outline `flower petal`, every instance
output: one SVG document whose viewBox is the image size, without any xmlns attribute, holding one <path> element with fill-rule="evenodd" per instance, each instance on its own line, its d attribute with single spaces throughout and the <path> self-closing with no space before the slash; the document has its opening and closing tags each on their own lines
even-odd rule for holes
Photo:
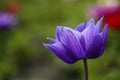
<svg viewBox="0 0 120 80">
<path fill-rule="evenodd" d="M 93 19 L 91 19 L 88 23 L 86 28 L 83 30 L 82 34 L 84 35 L 85 39 L 86 49 L 89 47 L 92 42 L 94 37 L 96 34 L 94 33 L 95 29 L 95 24 Z"/>
<path fill-rule="evenodd" d="M 63 44 L 67 46 L 72 52 L 71 53 L 75 60 L 76 59 L 81 59 L 86 58 L 85 51 L 84 51 L 82 46 L 81 45 L 80 41 L 81 37 L 83 37 L 81 33 L 77 31 L 69 29 L 65 29 L 67 30 L 63 30 L 61 34 L 61 37 L 60 37 Z"/>
<path fill-rule="evenodd" d="M 83 35 L 79 40 L 81 44 L 83 50 L 86 54 L 86 48 L 85 39 Z"/>
<path fill-rule="evenodd" d="M 106 24 L 103 31 L 102 36 L 103 43 L 103 47 L 101 51 L 102 54 L 103 52 L 106 44 L 108 33 L 108 24 Z"/>
<path fill-rule="evenodd" d="M 102 37 L 104 44 L 106 42 L 108 33 L 108 24 L 106 24 L 104 28 Z"/>
<path fill-rule="evenodd" d="M 63 27 L 61 26 L 57 26 L 56 31 L 56 40 L 60 41 L 60 37 L 59 37 L 61 33 L 61 32 L 63 29 Z"/>
<path fill-rule="evenodd" d="M 71 64 L 75 62 L 76 61 L 70 58 L 70 57 L 66 55 L 67 51 L 63 46 L 64 45 L 60 42 L 57 42 L 53 44 L 44 44 L 44 46 L 52 52 L 59 58 L 65 62 Z"/>
<path fill-rule="evenodd" d="M 101 32 L 101 30 L 103 19 L 105 17 L 102 17 L 96 24 L 95 29 L 95 33 L 97 33 Z"/>
<path fill-rule="evenodd" d="M 86 26 L 92 23 L 94 25 L 95 25 L 95 21 L 92 17 L 87 23 L 87 25 Z"/>
<path fill-rule="evenodd" d="M 101 54 L 102 44 L 102 39 L 100 35 L 101 34 L 99 34 L 95 36 L 93 42 L 92 43 L 87 50 L 87 57 L 90 59 L 99 57 L 102 53 Z"/>
<path fill-rule="evenodd" d="M 74 29 L 80 32 L 81 32 L 86 28 L 86 24 L 88 23 L 82 23 L 80 24 Z"/>
<path fill-rule="evenodd" d="M 47 38 L 50 42 L 55 43 L 57 41 L 55 39 L 47 37 Z"/>
<path fill-rule="evenodd" d="M 0 13 L 0 25 L 1 29 L 3 27 L 11 27 L 15 25 L 16 25 L 17 21 L 15 17 L 16 16 L 8 13 L 1 12 L 3 13 Z"/>
</svg>

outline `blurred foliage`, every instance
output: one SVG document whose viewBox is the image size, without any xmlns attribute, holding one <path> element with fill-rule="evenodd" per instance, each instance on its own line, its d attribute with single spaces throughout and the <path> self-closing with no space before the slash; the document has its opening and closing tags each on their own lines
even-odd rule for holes
<svg viewBox="0 0 120 80">
<path fill-rule="evenodd" d="M 88 19 L 86 16 L 87 12 L 87 8 L 91 5 L 96 3 L 96 0 L 45 0 L 19 0 L 21 8 L 19 16 L 18 14 L 19 21 L 18 25 L 16 25 L 14 29 L 9 31 L 10 30 L 0 30 L 0 80 L 82 80 L 83 72 L 83 64 L 81 60 L 73 65 L 70 65 L 66 64 L 58 59 L 54 56 L 49 51 L 45 49 L 42 43 L 44 42 L 47 43 L 46 37 L 54 37 L 55 33 L 55 29 L 57 25 L 66 26 L 70 26 L 74 28 L 76 26 L 80 23 L 84 21 L 87 21 Z M 120 78 L 119 74 L 120 74 L 120 44 L 120 32 L 118 31 L 114 31 L 110 30 L 108 38 L 107 47 L 102 57 L 98 59 L 92 60 L 88 60 L 89 70 L 89 80 L 119 80 Z M 57 72 L 53 77 L 48 78 L 43 76 L 38 78 L 33 76 L 28 76 L 31 78 L 26 78 L 29 74 L 24 72 L 32 66 L 39 66 L 36 68 L 41 68 L 39 72 L 37 73 L 42 75 L 52 74 L 54 72 Z M 2 10 L 4 5 L 10 1 L 8 0 L 1 0 L 0 3 L 0 10 Z M 43 70 L 47 69 L 48 71 L 47 72 L 43 71 L 42 73 L 42 66 L 46 66 L 48 68 L 43 69 Z M 50 69 L 52 70 L 53 67 L 53 71 L 49 71 Z M 53 65 L 51 69 L 50 65 Z M 19 79 L 15 78 L 17 77 L 21 79 Z M 36 73 L 38 72 L 35 72 L 32 74 Z"/>
</svg>

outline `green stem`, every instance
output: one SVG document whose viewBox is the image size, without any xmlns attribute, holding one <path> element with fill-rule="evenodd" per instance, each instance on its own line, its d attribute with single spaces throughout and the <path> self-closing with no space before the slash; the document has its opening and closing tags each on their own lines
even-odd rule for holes
<svg viewBox="0 0 120 80">
<path fill-rule="evenodd" d="M 87 59 L 85 59 L 83 60 L 84 64 L 84 80 L 88 80 L 88 70 Z"/>
</svg>

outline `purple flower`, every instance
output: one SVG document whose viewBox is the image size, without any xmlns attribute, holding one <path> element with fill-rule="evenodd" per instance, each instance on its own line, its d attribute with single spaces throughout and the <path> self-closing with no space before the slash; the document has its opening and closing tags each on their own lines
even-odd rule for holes
<svg viewBox="0 0 120 80">
<path fill-rule="evenodd" d="M 0 28 L 10 28 L 14 26 L 15 24 L 16 26 L 17 21 L 15 15 L 5 12 L 1 12 L 0 15 Z"/>
<path fill-rule="evenodd" d="M 61 26 L 57 26 L 56 33 L 56 39 L 48 38 L 52 43 L 53 44 L 44 44 L 44 46 L 52 52 L 59 58 L 65 62 L 70 64 L 74 63 L 79 60 L 84 59 L 92 59 L 100 57 L 103 53 L 105 47 L 108 31 L 108 25 L 105 25 L 104 30 L 103 28 L 103 32 L 101 28 L 102 24 L 102 22 L 103 18 L 101 18 L 95 25 L 95 23 L 94 19 L 90 19 L 89 22 L 86 22 L 79 25 L 74 29 L 68 28 L 70 27 Z"/>
</svg>

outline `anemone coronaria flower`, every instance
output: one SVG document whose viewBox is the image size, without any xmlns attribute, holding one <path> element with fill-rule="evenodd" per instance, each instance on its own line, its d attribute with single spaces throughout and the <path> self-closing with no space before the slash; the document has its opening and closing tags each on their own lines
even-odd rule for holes
<svg viewBox="0 0 120 80">
<path fill-rule="evenodd" d="M 51 38 L 47 38 L 53 43 L 51 44 L 44 44 L 45 47 L 52 52 L 59 58 L 65 62 L 70 64 L 74 63 L 79 60 L 84 59 L 92 59 L 100 57 L 103 53 L 105 47 L 108 31 L 108 27 L 107 23 L 104 27 L 103 31 L 102 32 L 101 25 L 102 27 L 102 22 L 103 18 L 101 18 L 95 25 L 95 23 L 94 19 L 90 19 L 89 22 L 86 22 L 79 25 L 74 29 L 68 27 L 62 26 L 57 26 L 56 31 L 56 39 Z"/>
<path fill-rule="evenodd" d="M 15 15 L 7 13 L 8 12 L 1 12 L 0 15 L 0 28 L 10 28 L 14 26 L 15 25 L 17 21 Z"/>
<path fill-rule="evenodd" d="M 14 1 L 16 0 L 11 0 L 3 9 L 0 13 L 0 28 L 5 29 L 10 29 L 14 27 L 17 23 L 17 19 L 18 21 L 17 16 L 19 10 L 19 6 L 18 2 Z"/>
</svg>

